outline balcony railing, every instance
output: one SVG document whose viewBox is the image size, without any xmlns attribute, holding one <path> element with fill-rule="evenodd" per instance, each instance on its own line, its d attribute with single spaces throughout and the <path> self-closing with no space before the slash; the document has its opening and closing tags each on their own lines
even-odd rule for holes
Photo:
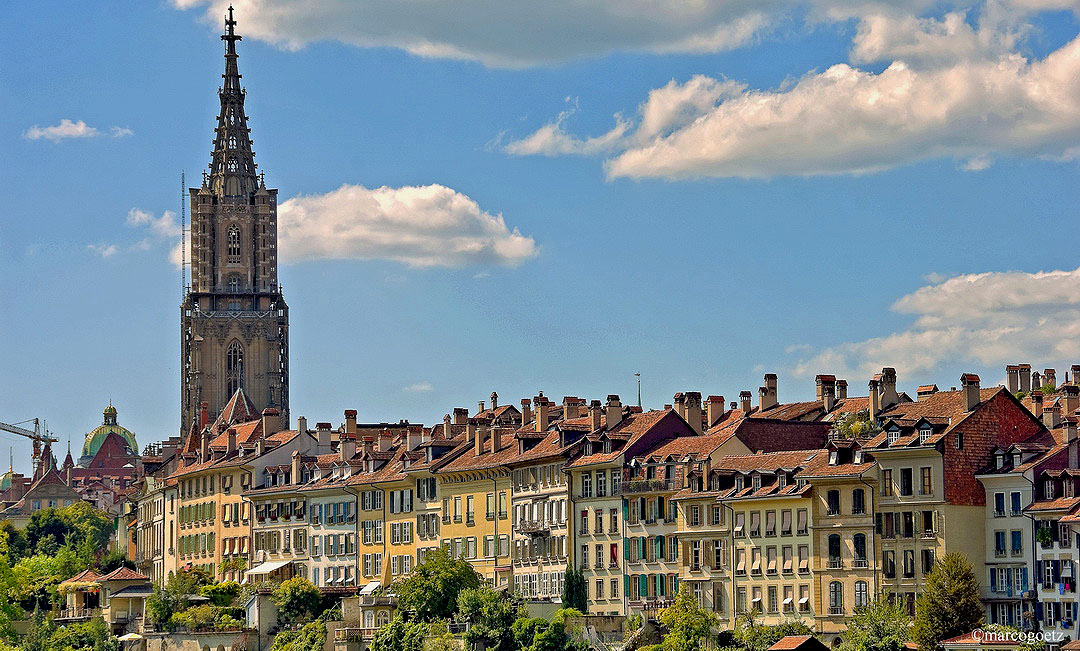
<svg viewBox="0 0 1080 651">
<path fill-rule="evenodd" d="M 100 616 L 102 612 L 100 608 L 65 608 L 61 609 L 56 619 L 72 620 L 85 619 L 89 619 L 95 617 Z"/>
<path fill-rule="evenodd" d="M 838 558 L 829 558 L 827 561 L 827 569 L 842 569 L 844 565 L 842 559 Z"/>
<path fill-rule="evenodd" d="M 516 528 L 518 532 L 529 534 L 540 534 L 545 533 L 550 529 L 551 524 L 543 520 L 522 520 L 517 523 Z"/>
<path fill-rule="evenodd" d="M 829 611 L 830 616 L 840 616 L 844 615 L 844 611 L 843 607 L 830 606 Z"/>
<path fill-rule="evenodd" d="M 856 569 L 865 569 L 869 567 L 868 559 L 854 559 L 852 562 L 852 567 Z"/>
<path fill-rule="evenodd" d="M 674 480 L 643 479 L 631 480 L 621 484 L 618 490 L 618 494 L 626 495 L 631 494 L 668 491 L 674 490 Z"/>
</svg>

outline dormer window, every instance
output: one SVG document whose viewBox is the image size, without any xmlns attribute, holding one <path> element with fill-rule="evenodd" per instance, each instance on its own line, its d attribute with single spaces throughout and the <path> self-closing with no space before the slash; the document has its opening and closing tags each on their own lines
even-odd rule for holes
<svg viewBox="0 0 1080 651">
<path fill-rule="evenodd" d="M 924 426 L 919 429 L 920 441 L 921 444 L 926 444 L 929 440 L 933 432 L 931 427 L 927 426 Z"/>
<path fill-rule="evenodd" d="M 1000 470 L 1004 468 L 1005 462 L 1005 455 L 1000 453 L 995 455 L 995 465 L 996 469 Z"/>
<path fill-rule="evenodd" d="M 737 475 L 735 479 L 736 490 L 740 491 L 744 489 L 745 485 L 745 478 L 741 475 Z"/>
<path fill-rule="evenodd" d="M 900 429 L 895 427 L 887 431 L 887 439 L 889 444 L 891 445 L 897 442 L 900 436 Z"/>
<path fill-rule="evenodd" d="M 1013 467 L 1017 467 L 1021 465 L 1022 461 L 1021 453 L 1016 452 L 1012 454 L 1013 462 Z"/>
<path fill-rule="evenodd" d="M 863 450 L 860 449 L 855 451 L 854 456 L 854 464 L 861 464 L 865 462 L 865 454 Z"/>
<path fill-rule="evenodd" d="M 755 473 L 752 477 L 752 482 L 753 490 L 756 491 L 760 489 L 762 484 L 762 480 L 760 474 Z"/>
<path fill-rule="evenodd" d="M 833 466 L 837 465 L 838 461 L 838 451 L 834 449 L 829 452 L 829 466 Z"/>
<path fill-rule="evenodd" d="M 782 490 L 786 487 L 787 483 L 787 475 L 784 473 L 778 473 L 778 488 Z"/>
<path fill-rule="evenodd" d="M 1044 483 L 1044 498 L 1050 500 L 1054 499 L 1054 483 L 1052 479 L 1046 479 Z"/>
</svg>

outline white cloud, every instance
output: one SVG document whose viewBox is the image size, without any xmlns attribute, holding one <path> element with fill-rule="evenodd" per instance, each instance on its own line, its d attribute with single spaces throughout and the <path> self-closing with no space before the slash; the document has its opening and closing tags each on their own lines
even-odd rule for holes
<svg viewBox="0 0 1080 651">
<path fill-rule="evenodd" d="M 515 67 L 565 61 L 584 56 L 597 56 L 616 51 L 662 52 L 716 52 L 743 46 L 768 27 L 777 15 L 804 3 L 787 0 L 709 0 L 690 2 L 683 0 L 582 0 L 574 2 L 517 2 L 400 0 L 392 3 L 364 0 L 173 0 L 180 9 L 205 7 L 205 21 L 219 26 L 230 2 L 235 5 L 242 35 L 296 50 L 314 41 L 335 40 L 358 47 L 396 47 L 418 56 L 479 61 L 488 66 Z"/>
<path fill-rule="evenodd" d="M 148 227 L 151 233 L 161 238 L 179 237 L 181 233 L 181 228 L 175 212 L 170 210 L 164 211 L 161 216 L 156 218 L 150 213 L 137 208 L 133 208 L 129 210 L 126 222 L 131 227 Z"/>
<path fill-rule="evenodd" d="M 117 253 L 120 249 L 114 244 L 89 244 L 86 248 L 93 253 L 101 257 L 106 259 L 111 257 Z"/>
<path fill-rule="evenodd" d="M 1020 361 L 1040 364 L 1080 358 L 1080 268 L 1072 271 L 1055 271 L 1031 273 L 1012 271 L 961 275 L 925 286 L 895 302 L 892 310 L 915 317 L 910 328 L 884 336 L 832 346 L 802 359 L 794 366 L 796 374 L 807 376 L 819 373 L 834 373 L 866 377 L 884 366 L 893 366 L 914 374 L 925 374 L 947 363 L 974 363 L 991 366 Z"/>
<path fill-rule="evenodd" d="M 434 390 L 433 386 L 430 382 L 422 381 L 410 385 L 403 388 L 404 391 L 409 392 L 430 392 Z"/>
<path fill-rule="evenodd" d="M 31 140 L 45 139 L 55 142 L 65 139 L 78 138 L 89 138 L 99 136 L 100 132 L 95 128 L 86 124 L 82 119 L 74 122 L 69 119 L 62 119 L 59 124 L 50 126 L 42 127 L 35 125 L 31 127 L 24 133 L 24 137 Z"/>
<path fill-rule="evenodd" d="M 371 189 L 358 185 L 345 185 L 324 194 L 296 196 L 278 205 L 281 258 L 287 262 L 322 259 L 379 259 L 399 261 L 413 267 L 459 267 L 476 264 L 515 266 L 537 255 L 538 249 L 533 239 L 507 227 L 502 215 L 484 212 L 473 199 L 448 187 L 435 184 L 426 186 L 384 187 Z"/>
<path fill-rule="evenodd" d="M 74 121 L 67 119 L 62 119 L 58 124 L 44 127 L 35 125 L 27 129 L 23 134 L 26 139 L 33 140 L 44 139 L 56 142 L 67 139 L 91 138 L 103 135 L 101 131 L 82 120 Z M 114 126 L 109 129 L 109 133 L 112 137 L 119 138 L 133 135 L 134 131 L 128 128 Z"/>
</svg>

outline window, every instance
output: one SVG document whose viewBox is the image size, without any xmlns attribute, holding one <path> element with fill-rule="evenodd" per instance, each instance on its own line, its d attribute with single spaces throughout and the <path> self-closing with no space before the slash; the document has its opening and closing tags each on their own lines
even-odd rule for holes
<svg viewBox="0 0 1080 651">
<path fill-rule="evenodd" d="M 829 586 L 829 595 L 830 615 L 843 615 L 843 588 L 841 582 L 837 581 L 832 581 Z"/>
<path fill-rule="evenodd" d="M 869 601 L 868 582 L 859 580 L 855 582 L 855 595 L 854 608 L 862 608 L 869 605 Z"/>
<path fill-rule="evenodd" d="M 911 468 L 902 468 L 900 471 L 900 494 L 903 496 L 908 496 L 912 495 L 913 489 L 913 472 Z"/>
<path fill-rule="evenodd" d="M 932 427 L 924 426 L 919 429 L 920 440 L 920 444 L 926 444 L 931 436 L 932 434 Z"/>
<path fill-rule="evenodd" d="M 859 568 L 863 568 L 867 567 L 866 545 L 866 534 L 858 533 L 853 536 L 854 567 Z"/>
<path fill-rule="evenodd" d="M 909 578 L 914 577 L 914 550 L 909 549 L 904 551 L 903 556 L 903 574 L 905 578 Z"/>
<path fill-rule="evenodd" d="M 832 534 L 828 536 L 828 567 L 832 569 L 842 568 L 841 549 L 841 539 L 839 534 Z"/>
<path fill-rule="evenodd" d="M 935 562 L 935 553 L 933 549 L 924 549 L 922 552 L 922 569 L 923 575 L 927 575 L 933 569 Z M 1027 568 L 1022 568 L 1026 572 Z"/>
<path fill-rule="evenodd" d="M 227 236 L 227 261 L 230 263 L 239 263 L 241 260 L 241 242 L 240 231 L 237 226 L 233 226 L 228 229 Z"/>
<path fill-rule="evenodd" d="M 601 497 L 606 496 L 606 482 L 607 472 L 602 470 L 596 472 L 596 493 L 597 497 Z"/>
<path fill-rule="evenodd" d="M 994 494 L 994 517 L 1003 517 L 1005 514 L 1005 495 L 1002 491 Z"/>
<path fill-rule="evenodd" d="M 594 599 L 603 599 L 604 587 L 604 579 L 595 579 L 595 590 Z"/>
<path fill-rule="evenodd" d="M 228 347 L 226 357 L 226 375 L 227 393 L 230 397 L 239 389 L 243 388 L 244 370 L 244 356 L 243 349 L 240 342 L 234 340 Z"/>
<path fill-rule="evenodd" d="M 239 274 L 232 274 L 228 277 L 227 286 L 227 291 L 230 293 L 235 294 L 240 292 L 240 284 L 241 280 Z"/>
<path fill-rule="evenodd" d="M 584 472 L 581 477 L 582 486 L 581 487 L 583 498 L 587 498 L 592 497 L 592 473 Z"/>
<path fill-rule="evenodd" d="M 895 427 L 887 431 L 887 436 L 888 444 L 891 445 L 897 442 L 899 438 L 900 433 L 900 429 Z"/>
<path fill-rule="evenodd" d="M 609 533 L 618 533 L 618 509 L 610 509 L 609 516 Z"/>
<path fill-rule="evenodd" d="M 920 471 L 921 473 L 921 482 L 920 495 L 933 495 L 932 474 L 932 469 L 929 467 L 921 467 Z"/>
<path fill-rule="evenodd" d="M 882 569 L 885 577 L 890 578 L 895 578 L 895 552 L 891 550 L 886 550 L 883 552 L 882 565 Z"/>
<path fill-rule="evenodd" d="M 839 490 L 834 489 L 827 492 L 827 514 L 831 516 L 835 516 L 840 514 L 840 494 Z"/>
<path fill-rule="evenodd" d="M 866 514 L 865 491 L 860 488 L 855 488 L 852 493 L 852 513 L 856 515 Z"/>
<path fill-rule="evenodd" d="M 1011 552 L 1013 556 L 1022 556 L 1023 552 L 1023 534 L 1022 530 L 1011 530 Z"/>
<path fill-rule="evenodd" d="M 995 557 L 1004 557 L 1006 554 L 1006 532 L 1001 530 L 995 532 Z"/>
<path fill-rule="evenodd" d="M 882 474 L 881 495 L 887 497 L 892 496 L 893 492 L 892 469 L 883 469 Z"/>
<path fill-rule="evenodd" d="M 1021 514 L 1021 494 L 1019 491 L 1015 491 L 1010 494 L 1010 515 L 1016 516 Z"/>
</svg>

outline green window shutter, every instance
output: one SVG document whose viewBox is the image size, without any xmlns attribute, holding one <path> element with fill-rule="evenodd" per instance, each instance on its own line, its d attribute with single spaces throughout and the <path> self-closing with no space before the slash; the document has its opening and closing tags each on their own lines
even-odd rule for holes
<svg viewBox="0 0 1080 651">
<path fill-rule="evenodd" d="M 658 558 L 665 558 L 665 536 L 660 535 L 657 537 L 658 543 Z"/>
<path fill-rule="evenodd" d="M 631 592 L 631 579 L 630 575 L 624 575 L 624 582 L 625 586 L 624 591 L 626 597 L 629 597 Z"/>
<path fill-rule="evenodd" d="M 622 511 L 624 522 L 628 519 L 629 515 L 629 511 L 628 500 L 624 499 L 622 501 Z"/>
<path fill-rule="evenodd" d="M 677 595 L 679 590 L 679 576 L 675 575 L 673 578 L 673 589 L 672 591 L 673 595 Z"/>
<path fill-rule="evenodd" d="M 639 558 L 642 559 L 647 559 L 647 537 L 640 537 L 639 540 L 640 553 Z"/>
<path fill-rule="evenodd" d="M 644 575 L 640 575 L 639 585 L 641 595 L 642 597 L 647 596 L 648 592 L 648 576 L 643 574 Z"/>
<path fill-rule="evenodd" d="M 624 560 L 629 560 L 630 556 L 630 548 L 629 539 L 624 537 L 623 542 Z"/>
</svg>

